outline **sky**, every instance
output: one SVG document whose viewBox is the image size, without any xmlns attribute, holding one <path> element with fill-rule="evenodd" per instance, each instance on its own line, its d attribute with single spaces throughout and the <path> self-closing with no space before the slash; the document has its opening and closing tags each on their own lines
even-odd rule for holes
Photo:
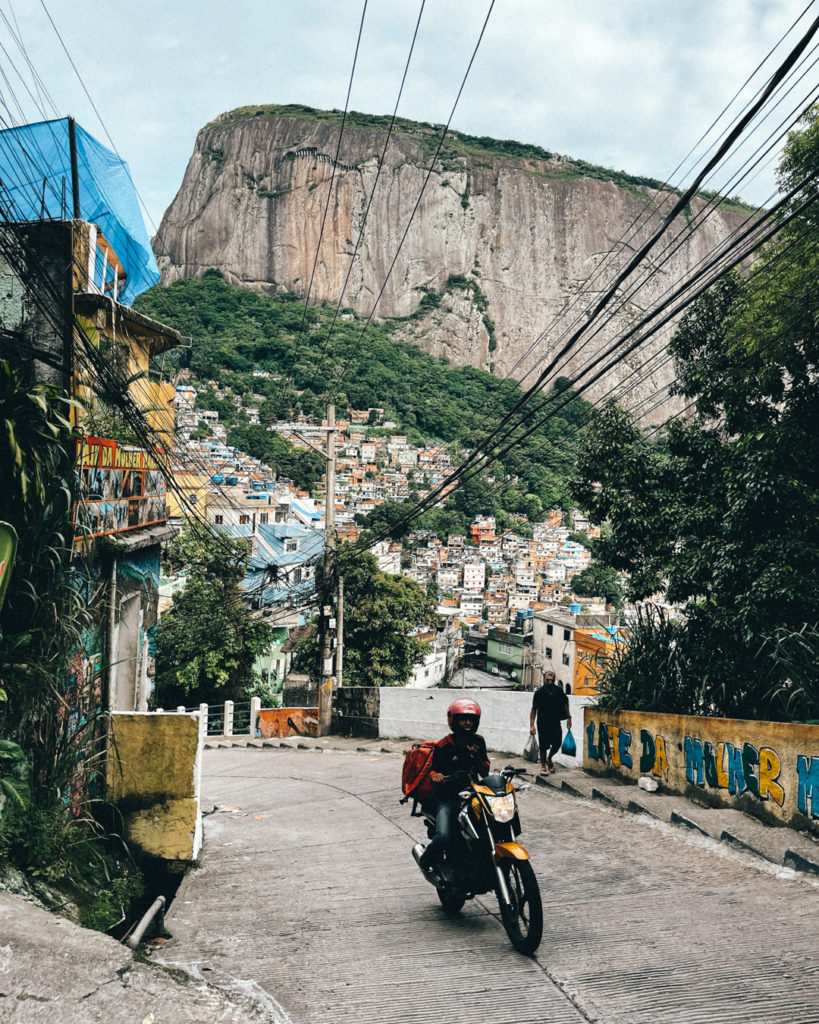
<svg viewBox="0 0 819 1024">
<path fill-rule="evenodd" d="M 364 0 L 103 0 L 0 0 L 0 111 L 7 124 L 68 115 L 128 161 L 151 235 L 178 190 L 199 129 L 223 111 L 248 104 L 301 103 L 324 109 L 344 109 Z M 497 0 L 450 125 L 459 131 L 537 144 L 548 150 L 636 174 L 682 183 L 694 160 L 673 172 L 742 84 L 805 9 L 805 0 Z M 437 124 L 447 121 L 489 8 L 489 0 L 426 0 L 398 115 Z M 422 0 L 368 0 L 348 107 L 373 114 L 392 114 Z M 763 205 L 775 189 L 774 156 L 756 177 L 731 188 L 727 173 L 709 185 Z M 787 39 L 791 46 L 817 13 L 812 9 Z M 813 68 L 799 89 L 817 92 L 817 72 Z M 80 75 L 76 74 L 48 18 L 49 14 Z M 40 94 L 33 84 L 32 67 L 40 78 Z"/>
</svg>

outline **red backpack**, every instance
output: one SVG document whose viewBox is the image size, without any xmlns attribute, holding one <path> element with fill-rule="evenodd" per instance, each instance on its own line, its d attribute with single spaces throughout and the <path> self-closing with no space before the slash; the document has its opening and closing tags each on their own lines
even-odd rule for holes
<svg viewBox="0 0 819 1024">
<path fill-rule="evenodd" d="M 421 803 L 435 799 L 435 790 L 430 774 L 435 749 L 444 744 L 451 742 L 452 737 L 448 736 L 439 741 L 425 741 L 414 745 L 405 754 L 402 772 L 402 788 L 404 795 L 403 804 L 411 797 Z"/>
</svg>

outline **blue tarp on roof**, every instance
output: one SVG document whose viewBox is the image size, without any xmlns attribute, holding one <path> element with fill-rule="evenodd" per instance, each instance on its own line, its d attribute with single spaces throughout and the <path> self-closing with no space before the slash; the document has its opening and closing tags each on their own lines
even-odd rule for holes
<svg viewBox="0 0 819 1024">
<path fill-rule="evenodd" d="M 77 156 L 81 218 L 99 226 L 125 269 L 126 281 L 118 300 L 129 306 L 136 296 L 158 282 L 160 275 L 140 211 L 135 188 L 127 164 L 76 124 Z M 73 213 L 72 180 L 68 122 L 68 118 L 31 124 L 0 131 L 0 212 L 11 222 L 72 219 Z"/>
<path fill-rule="evenodd" d="M 323 515 L 323 511 L 310 512 L 296 502 L 292 502 L 292 507 L 304 516 L 313 520 L 317 520 L 321 519 Z"/>
</svg>

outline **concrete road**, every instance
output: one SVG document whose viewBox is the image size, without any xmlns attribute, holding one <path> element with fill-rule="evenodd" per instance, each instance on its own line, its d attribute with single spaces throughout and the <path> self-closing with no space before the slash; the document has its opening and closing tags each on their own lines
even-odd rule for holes
<svg viewBox="0 0 819 1024">
<path fill-rule="evenodd" d="M 520 795 L 523 836 L 542 886 L 545 920 L 543 943 L 534 959 L 514 952 L 499 922 L 494 898 L 472 900 L 456 918 L 448 918 L 412 860 L 410 848 L 422 829 L 398 803 L 401 754 L 234 748 L 205 752 L 204 773 L 205 834 L 201 867 L 184 880 L 167 920 L 174 937 L 154 958 L 256 1001 L 273 1024 L 437 1024 L 535 1024 L 656 1024 L 667 1021 L 682 1024 L 808 1024 L 819 1021 L 816 979 L 819 974 L 819 879 L 772 867 L 699 836 L 541 787 Z"/>
</svg>

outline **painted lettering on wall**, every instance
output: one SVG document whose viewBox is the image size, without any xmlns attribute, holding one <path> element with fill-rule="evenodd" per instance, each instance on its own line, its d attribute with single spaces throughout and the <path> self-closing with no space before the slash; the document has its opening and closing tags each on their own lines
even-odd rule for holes
<svg viewBox="0 0 819 1024">
<path fill-rule="evenodd" d="M 630 749 L 632 734 L 624 729 L 609 725 L 601 721 L 596 724 L 592 722 L 586 727 L 587 737 L 587 749 L 591 758 L 612 764 L 616 768 L 633 768 L 633 761 Z"/>
<path fill-rule="evenodd" d="M 686 736 L 684 742 L 686 781 L 703 788 L 726 789 L 732 795 L 741 795 L 747 791 L 764 800 L 772 800 L 782 807 L 785 800 L 785 790 L 779 780 L 782 768 L 780 755 L 771 747 L 757 748 L 746 742 L 740 747 L 727 742 L 711 743 L 692 736 Z"/>
<path fill-rule="evenodd" d="M 819 819 L 819 756 L 798 755 L 797 760 L 798 793 L 797 800 L 798 810 L 802 813 Z"/>
</svg>

